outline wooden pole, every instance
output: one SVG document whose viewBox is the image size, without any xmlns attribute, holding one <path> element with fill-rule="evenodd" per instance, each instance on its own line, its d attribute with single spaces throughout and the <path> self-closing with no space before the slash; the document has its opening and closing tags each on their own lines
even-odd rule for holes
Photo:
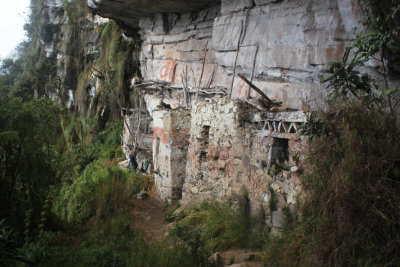
<svg viewBox="0 0 400 267">
<path fill-rule="evenodd" d="M 213 80 L 216 68 L 214 65 L 213 72 L 211 74 L 209 79 L 207 83 L 205 88 L 208 88 L 206 89 L 210 88 L 211 85 Z"/>
<path fill-rule="evenodd" d="M 256 47 L 256 50 L 254 56 L 252 70 L 250 81 L 252 84 L 253 82 L 253 80 L 255 68 L 257 56 L 259 48 L 258 44 Z M 251 92 L 251 86 L 249 85 L 248 93 L 247 98 L 248 99 L 250 98 Z"/>
<path fill-rule="evenodd" d="M 196 101 L 198 98 L 200 88 L 203 75 L 204 71 L 206 58 L 207 54 L 208 41 L 207 40 L 206 45 L 204 51 L 204 55 L 202 67 L 200 78 L 196 94 Z"/>
<path fill-rule="evenodd" d="M 243 21 L 241 21 L 241 25 L 240 32 L 237 44 L 236 55 L 234 64 L 233 75 L 230 91 L 229 98 L 233 97 L 232 96 L 232 94 L 234 82 L 236 70 L 236 66 L 239 53 L 241 37 L 242 37 L 243 29 Z"/>
<path fill-rule="evenodd" d="M 181 78 L 183 87 L 182 91 L 183 89 L 183 93 L 184 103 L 185 109 L 189 108 L 188 107 L 187 96 L 187 85 L 184 80 L 184 77 L 185 73 L 183 74 L 181 74 Z"/>
</svg>

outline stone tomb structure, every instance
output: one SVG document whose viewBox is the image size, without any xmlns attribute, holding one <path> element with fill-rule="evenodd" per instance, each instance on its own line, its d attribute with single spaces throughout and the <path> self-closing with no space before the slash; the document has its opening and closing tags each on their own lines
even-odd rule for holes
<svg viewBox="0 0 400 267">
<path fill-rule="evenodd" d="M 217 98 L 193 100 L 191 110 L 181 108 L 175 109 L 157 106 L 152 112 L 153 142 L 151 152 L 148 148 L 147 154 L 152 154 L 154 182 L 159 196 L 162 200 L 170 202 L 180 200 L 184 203 L 194 200 L 225 200 L 238 201 L 246 191 L 253 211 L 263 206 L 270 215 L 269 221 L 274 228 L 282 227 L 283 209 L 293 207 L 301 193 L 301 185 L 299 177 L 299 164 L 303 159 L 304 155 L 303 151 L 306 141 L 298 132 L 300 126 L 305 120 L 305 114 L 300 111 L 276 112 L 262 112 L 252 105 L 244 101 L 217 97 Z M 273 197 L 277 206 L 271 211 L 269 203 Z"/>
<path fill-rule="evenodd" d="M 161 109 L 153 112 L 154 125 L 153 138 L 153 146 L 152 150 L 154 169 L 154 181 L 160 198 L 168 201 L 181 199 L 182 195 L 182 187 L 186 177 L 185 173 L 187 153 L 189 144 L 190 120 L 191 119 L 189 111 L 181 109 L 177 110 L 171 110 Z"/>
<path fill-rule="evenodd" d="M 192 115 L 187 164 L 186 169 L 186 179 L 183 186 L 183 201 L 187 201 L 193 198 L 215 199 L 222 200 L 231 199 L 235 200 L 241 197 L 243 191 L 247 191 L 251 202 L 255 208 L 270 199 L 269 187 L 280 186 L 282 195 L 289 204 L 294 204 L 296 196 L 300 191 L 300 182 L 297 176 L 298 169 L 297 165 L 302 158 L 301 148 L 304 140 L 298 135 L 297 130 L 305 118 L 304 112 L 291 112 L 269 113 L 267 118 L 263 118 L 253 107 L 241 101 L 222 98 L 208 101 L 200 101 L 195 103 L 192 109 Z"/>
</svg>

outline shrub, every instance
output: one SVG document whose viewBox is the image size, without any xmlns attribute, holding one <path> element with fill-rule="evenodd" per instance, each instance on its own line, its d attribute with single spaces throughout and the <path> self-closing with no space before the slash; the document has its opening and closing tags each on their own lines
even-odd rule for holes
<svg viewBox="0 0 400 267">
<path fill-rule="evenodd" d="M 96 161 L 88 165 L 88 166 L 80 177 L 75 180 L 71 185 L 64 185 L 57 200 L 54 205 L 53 211 L 62 219 L 69 223 L 76 223 L 80 224 L 86 221 L 95 215 L 100 219 L 120 209 L 127 198 L 138 192 L 142 189 L 147 178 L 127 170 L 123 170 L 118 167 L 103 166 L 101 161 Z"/>
</svg>

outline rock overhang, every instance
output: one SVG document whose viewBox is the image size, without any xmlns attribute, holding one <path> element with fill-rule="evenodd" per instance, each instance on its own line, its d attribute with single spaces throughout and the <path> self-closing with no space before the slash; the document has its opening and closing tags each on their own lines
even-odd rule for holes
<svg viewBox="0 0 400 267">
<path fill-rule="evenodd" d="M 117 0 L 119 1 L 111 0 L 88 0 L 87 4 L 93 11 L 101 16 L 114 19 L 122 23 L 132 30 L 139 27 L 139 18 L 159 13 L 183 13 L 197 11 L 200 9 L 205 8 L 211 5 L 219 4 L 221 0 L 195 0 L 197 1 L 189 0 Z"/>
</svg>

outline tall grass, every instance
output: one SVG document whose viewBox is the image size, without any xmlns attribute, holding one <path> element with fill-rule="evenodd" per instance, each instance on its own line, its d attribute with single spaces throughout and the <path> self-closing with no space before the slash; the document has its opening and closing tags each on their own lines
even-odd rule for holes
<svg viewBox="0 0 400 267">
<path fill-rule="evenodd" d="M 188 210 L 176 220 L 174 227 L 171 229 L 170 234 L 177 242 L 181 242 L 190 252 L 196 251 L 199 253 L 210 253 L 231 248 L 246 248 L 261 249 L 264 245 L 264 239 L 268 231 L 265 221 L 265 214 L 263 209 L 256 215 L 250 215 L 247 199 L 245 195 L 238 205 L 233 205 L 228 202 L 223 203 L 213 202 L 203 202 L 199 207 Z"/>
</svg>

